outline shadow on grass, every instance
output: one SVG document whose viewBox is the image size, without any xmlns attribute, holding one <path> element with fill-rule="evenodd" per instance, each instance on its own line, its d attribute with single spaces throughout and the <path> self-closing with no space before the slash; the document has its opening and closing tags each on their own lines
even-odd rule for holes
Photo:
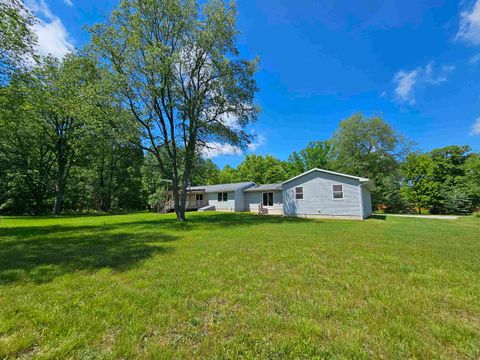
<svg viewBox="0 0 480 360">
<path fill-rule="evenodd" d="M 77 225 L 70 223 L 62 224 L 60 218 L 56 224 L 35 226 L 35 218 L 26 219 L 27 226 L 0 227 L 0 283 L 10 283 L 18 281 L 31 281 L 37 283 L 48 282 L 61 275 L 78 271 L 93 271 L 103 268 L 110 268 L 117 271 L 122 271 L 130 268 L 139 262 L 154 255 L 173 251 L 172 247 L 161 244 L 182 238 L 182 232 L 195 230 L 209 231 L 231 227 L 240 227 L 270 224 L 275 225 L 313 221 L 299 218 L 286 218 L 278 216 L 257 216 L 243 213 L 196 213 L 188 216 L 188 222 L 179 222 L 172 217 L 163 215 L 150 216 L 143 220 L 129 219 L 125 216 L 125 221 L 110 223 L 94 225 Z"/>
<path fill-rule="evenodd" d="M 377 214 L 373 214 L 368 217 L 370 219 L 385 220 L 386 220 L 386 215 Z"/>
<path fill-rule="evenodd" d="M 161 214 L 149 214 L 153 216 L 143 220 L 130 220 L 126 217 L 124 221 L 120 222 L 91 225 L 87 225 L 61 224 L 62 219 L 58 218 L 58 224 L 52 225 L 45 225 L 35 226 L 34 221 L 38 218 L 22 218 L 22 220 L 30 220 L 34 223 L 30 226 L 0 227 L 0 241 L 5 237 L 14 237 L 22 239 L 26 237 L 44 235 L 50 235 L 56 233 L 84 231 L 110 231 L 125 228 L 130 230 L 151 231 L 158 233 L 158 230 L 176 231 L 177 230 L 198 230 L 209 229 L 244 226 L 252 226 L 270 224 L 275 225 L 290 223 L 321 222 L 321 220 L 271 215 L 260 216 L 247 213 L 224 213 L 212 212 L 210 213 L 195 213 L 187 214 L 187 222 L 179 222 L 174 217 Z"/>
<path fill-rule="evenodd" d="M 115 271 L 124 271 L 131 268 L 141 261 L 157 254 L 164 254 L 173 251 L 172 247 L 161 246 L 161 242 L 168 242 L 176 240 L 177 236 L 155 233 L 144 232 L 139 234 L 121 232 L 109 233 L 105 231 L 90 232 L 83 228 L 53 226 L 39 229 L 25 228 L 20 229 L 23 236 L 18 234 L 12 239 L 2 239 L 4 232 L 0 229 L 1 234 L 0 239 L 0 284 L 21 281 L 30 281 L 36 283 L 49 282 L 58 276 L 79 271 L 94 271 L 104 268 L 109 268 Z"/>
</svg>

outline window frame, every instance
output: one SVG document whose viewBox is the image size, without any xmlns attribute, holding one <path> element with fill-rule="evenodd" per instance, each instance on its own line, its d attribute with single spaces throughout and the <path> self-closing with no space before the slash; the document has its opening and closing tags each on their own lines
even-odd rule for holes
<svg viewBox="0 0 480 360">
<path fill-rule="evenodd" d="M 203 194 L 196 194 L 196 201 L 203 201 Z"/>
<path fill-rule="evenodd" d="M 265 207 L 273 207 L 274 203 L 274 193 L 272 191 L 268 191 L 266 192 L 262 192 L 262 205 Z M 267 204 L 265 204 L 265 195 L 267 195 Z M 269 205 L 270 201 L 268 200 L 272 200 L 271 201 L 271 205 Z M 271 199 L 269 197 L 270 193 L 271 195 Z"/>
<path fill-rule="evenodd" d="M 304 190 L 303 186 L 299 186 L 295 187 L 295 199 L 298 200 L 303 200 L 304 198 Z M 297 191 L 300 189 L 301 189 L 301 191 Z M 300 195 L 301 197 L 298 196 Z"/>
<path fill-rule="evenodd" d="M 332 187 L 332 199 L 335 200 L 342 200 L 344 199 L 344 195 L 343 184 L 333 184 Z M 341 190 L 335 190 L 336 185 L 341 187 Z M 341 197 L 335 197 L 335 194 L 341 194 Z"/>
<path fill-rule="evenodd" d="M 217 195 L 217 201 L 220 202 L 227 202 L 228 200 L 228 192 L 218 192 Z"/>
</svg>

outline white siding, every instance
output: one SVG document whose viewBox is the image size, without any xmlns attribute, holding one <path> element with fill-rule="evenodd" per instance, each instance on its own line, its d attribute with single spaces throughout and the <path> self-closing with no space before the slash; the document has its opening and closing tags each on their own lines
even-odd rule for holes
<svg viewBox="0 0 480 360">
<path fill-rule="evenodd" d="M 235 201 L 235 211 L 239 212 L 244 211 L 245 211 L 245 201 L 244 199 L 245 197 L 243 189 L 238 189 L 240 190 L 236 190 L 234 195 Z"/>
<path fill-rule="evenodd" d="M 209 193 L 207 194 L 208 200 L 208 205 L 213 206 L 215 206 L 215 210 L 220 211 L 235 211 L 235 192 L 228 192 L 228 200 L 225 202 L 221 201 L 220 203 L 218 200 L 218 193 Z"/>
<path fill-rule="evenodd" d="M 360 184 L 359 180 L 336 175 L 315 171 L 283 184 L 284 214 L 292 216 L 331 216 L 362 217 L 362 208 L 361 193 L 359 188 Z M 333 185 L 343 185 L 343 199 L 333 199 Z M 295 187 L 303 186 L 303 199 L 295 199 Z"/>
<path fill-rule="evenodd" d="M 363 186 L 361 187 L 362 195 L 363 217 L 365 218 L 371 215 L 372 213 L 371 194 L 369 190 Z"/>
<path fill-rule="evenodd" d="M 259 204 L 263 201 L 263 192 L 257 191 L 259 192 L 245 192 L 245 205 L 246 211 L 254 212 L 258 212 L 258 208 Z M 283 214 L 283 197 L 281 191 L 265 191 L 268 192 L 273 192 L 273 206 L 269 206 L 265 207 L 268 214 L 279 214 L 279 215 Z"/>
</svg>

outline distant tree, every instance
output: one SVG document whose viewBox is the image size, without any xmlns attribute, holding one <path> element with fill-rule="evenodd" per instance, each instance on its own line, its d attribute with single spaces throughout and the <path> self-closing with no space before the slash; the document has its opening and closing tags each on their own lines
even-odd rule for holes
<svg viewBox="0 0 480 360">
<path fill-rule="evenodd" d="M 281 161 L 270 155 L 265 156 L 250 154 L 252 155 L 247 155 L 237 168 L 238 172 L 239 181 L 252 181 L 259 184 L 274 183 L 285 181 L 288 177 L 285 164 Z"/>
<path fill-rule="evenodd" d="M 383 191 L 383 181 L 387 176 L 398 173 L 400 162 L 404 159 L 408 152 L 410 147 L 406 140 L 399 134 L 394 131 L 392 127 L 379 116 L 364 117 L 360 112 L 341 122 L 332 139 L 334 160 L 331 167 L 338 171 L 350 174 L 369 178 L 373 180 L 377 186 L 377 190 L 373 195 L 373 201 L 374 205 L 380 204 L 385 202 Z"/>
<path fill-rule="evenodd" d="M 31 30 L 31 26 L 35 23 L 35 19 L 24 5 L 23 1 L 19 0 L 2 0 L 0 3 L 0 85 L 5 83 L 12 73 L 25 65 L 28 60 L 34 60 L 35 45 L 37 38 Z"/>
<path fill-rule="evenodd" d="M 382 182 L 383 188 L 383 201 L 384 211 L 387 213 L 410 213 L 414 211 L 413 207 L 410 203 L 401 189 L 401 182 L 398 175 L 392 174 L 384 178 Z"/>
<path fill-rule="evenodd" d="M 288 158 L 289 172 L 291 176 L 295 176 L 311 169 L 316 168 L 331 170 L 332 154 L 333 148 L 331 142 L 327 140 L 328 141 L 314 141 L 309 143 L 306 148 L 303 149 L 298 152 L 294 151 Z"/>
<path fill-rule="evenodd" d="M 434 162 L 428 154 L 410 154 L 402 165 L 402 172 L 404 180 L 403 187 L 402 189 L 407 199 L 417 208 L 420 214 L 423 207 L 428 209 L 438 202 L 440 188 L 440 184 L 435 179 L 436 166 Z"/>
<path fill-rule="evenodd" d="M 83 141 L 91 135 L 89 112 L 85 111 L 88 105 L 85 101 L 85 95 L 89 86 L 97 80 L 97 74 L 95 66 L 85 58 L 69 55 L 61 62 L 51 56 L 45 59 L 42 65 L 32 70 L 28 81 L 23 86 L 29 97 L 29 102 L 35 113 L 35 117 L 39 122 L 41 133 L 45 138 L 54 156 L 55 162 L 54 170 L 55 174 L 53 180 L 55 191 L 55 199 L 52 213 L 57 214 L 62 211 L 65 192 L 71 168 L 77 159 L 80 152 L 78 150 L 82 145 Z"/>
<path fill-rule="evenodd" d="M 463 187 L 465 172 L 464 165 L 466 161 L 470 156 L 471 147 L 467 146 L 452 145 L 432 150 L 428 153 L 435 165 L 434 179 L 439 185 L 440 189 L 438 199 L 435 204 L 432 204 L 431 213 L 443 213 L 447 212 L 451 213 L 453 211 L 455 199 L 463 197 L 466 193 L 463 188 L 461 191 L 459 188 Z M 463 211 L 471 211 L 466 209 Z M 454 198 L 451 197 L 455 194 Z"/>
<path fill-rule="evenodd" d="M 178 220 L 185 220 L 186 188 L 191 180 L 196 157 L 203 147 L 213 142 L 227 143 L 244 149 L 252 137 L 244 128 L 255 119 L 259 109 L 254 105 L 254 96 L 257 89 L 254 76 L 258 62 L 241 59 L 236 44 L 236 8 L 234 4 L 228 5 L 219 0 L 204 1 L 201 10 L 196 0 L 163 0 L 157 1 L 123 0 L 113 12 L 107 22 L 90 28 L 92 43 L 91 50 L 97 57 L 116 83 L 115 95 L 130 111 L 142 133 L 142 140 L 137 145 L 155 156 L 162 173 L 168 173 L 173 182 L 172 186 L 175 210 Z"/>
<path fill-rule="evenodd" d="M 445 194 L 444 203 L 444 213 L 451 214 L 470 214 L 474 209 L 471 197 L 466 188 L 458 187 L 453 189 Z"/>
<path fill-rule="evenodd" d="M 38 214 L 44 212 L 46 207 L 50 205 L 50 198 L 52 194 L 52 185 L 51 181 L 54 165 L 54 157 L 49 144 L 44 134 L 42 124 L 38 119 L 36 113 L 29 100 L 29 91 L 24 86 L 25 80 L 23 75 L 13 78 L 9 85 L 0 88 L 0 211 L 16 214 Z"/>
<path fill-rule="evenodd" d="M 478 154 L 474 154 L 467 159 L 464 164 L 464 175 L 465 173 L 464 181 L 464 185 L 471 197 L 474 207 L 480 208 L 480 154 L 476 153 Z"/>
<path fill-rule="evenodd" d="M 218 178 L 218 182 L 216 183 L 234 183 L 240 181 L 239 176 L 238 170 L 228 165 L 225 165 L 223 169 L 221 169 Z"/>
<path fill-rule="evenodd" d="M 210 159 L 205 159 L 199 155 L 193 168 L 191 185 L 207 185 L 218 184 L 219 182 L 220 171 L 217 165 Z"/>
</svg>

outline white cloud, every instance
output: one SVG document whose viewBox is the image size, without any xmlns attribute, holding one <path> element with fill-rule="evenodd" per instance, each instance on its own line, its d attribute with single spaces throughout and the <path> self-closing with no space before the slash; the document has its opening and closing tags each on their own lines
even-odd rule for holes
<svg viewBox="0 0 480 360">
<path fill-rule="evenodd" d="M 230 113 L 227 113 L 220 117 L 220 122 L 225 126 L 234 129 L 239 129 L 240 127 L 239 123 L 238 122 L 238 117 Z"/>
<path fill-rule="evenodd" d="M 37 18 L 37 22 L 33 27 L 33 32 L 38 36 L 38 53 L 43 56 L 51 55 L 61 59 L 69 52 L 73 51 L 74 47 L 70 39 L 70 37 L 61 20 L 53 14 L 44 0 L 30 0 L 26 2 L 27 7 L 32 11 Z"/>
<path fill-rule="evenodd" d="M 436 71 L 434 68 L 434 63 L 430 62 L 424 67 L 419 67 L 410 71 L 401 70 L 396 73 L 393 80 L 396 83 L 395 94 L 396 99 L 400 102 L 412 105 L 415 103 L 415 89 L 420 86 L 427 84 L 434 85 L 444 82 L 448 79 L 448 75 L 456 68 L 452 65 L 445 65 Z"/>
<path fill-rule="evenodd" d="M 464 41 L 472 45 L 480 45 L 480 0 L 476 0 L 475 4 L 474 4 L 470 10 L 465 11 L 460 14 L 460 20 L 459 29 L 456 38 Z"/>
<path fill-rule="evenodd" d="M 248 148 L 250 151 L 254 151 L 265 144 L 266 142 L 266 137 L 261 134 L 260 134 L 256 136 L 256 141 L 252 142 L 253 143 L 248 144 Z"/>
<path fill-rule="evenodd" d="M 474 64 L 478 63 L 478 62 L 480 59 L 480 53 L 478 53 L 476 54 L 471 57 L 470 56 L 469 62 L 470 64 Z"/>
<path fill-rule="evenodd" d="M 224 144 L 217 142 L 210 142 L 206 144 L 206 146 L 202 149 L 202 153 L 204 157 L 208 158 L 212 158 L 217 157 L 223 155 L 240 155 L 242 151 L 241 150 L 241 149 L 237 147 L 230 144 Z"/>
<path fill-rule="evenodd" d="M 70 0 L 64 0 L 64 3 L 69 6 L 71 6 L 69 7 L 73 6 L 73 2 Z"/>
<path fill-rule="evenodd" d="M 201 152 L 204 157 L 208 158 L 212 158 L 224 155 L 242 155 L 242 149 L 236 146 L 228 144 L 213 141 L 207 143 L 203 148 Z M 255 136 L 255 141 L 254 141 L 247 145 L 247 149 L 252 152 L 256 150 L 262 146 L 266 144 L 266 138 L 261 134 Z M 251 133 L 254 134 L 254 130 L 252 128 Z"/>
<path fill-rule="evenodd" d="M 470 132 L 470 135 L 480 135 L 480 117 L 478 117 L 475 121 Z"/>
<path fill-rule="evenodd" d="M 406 102 L 412 105 L 415 101 L 413 89 L 417 81 L 418 71 L 414 70 L 408 72 L 401 70 L 394 75 L 394 80 L 397 84 L 395 91 L 397 98 L 402 102 Z"/>
</svg>

